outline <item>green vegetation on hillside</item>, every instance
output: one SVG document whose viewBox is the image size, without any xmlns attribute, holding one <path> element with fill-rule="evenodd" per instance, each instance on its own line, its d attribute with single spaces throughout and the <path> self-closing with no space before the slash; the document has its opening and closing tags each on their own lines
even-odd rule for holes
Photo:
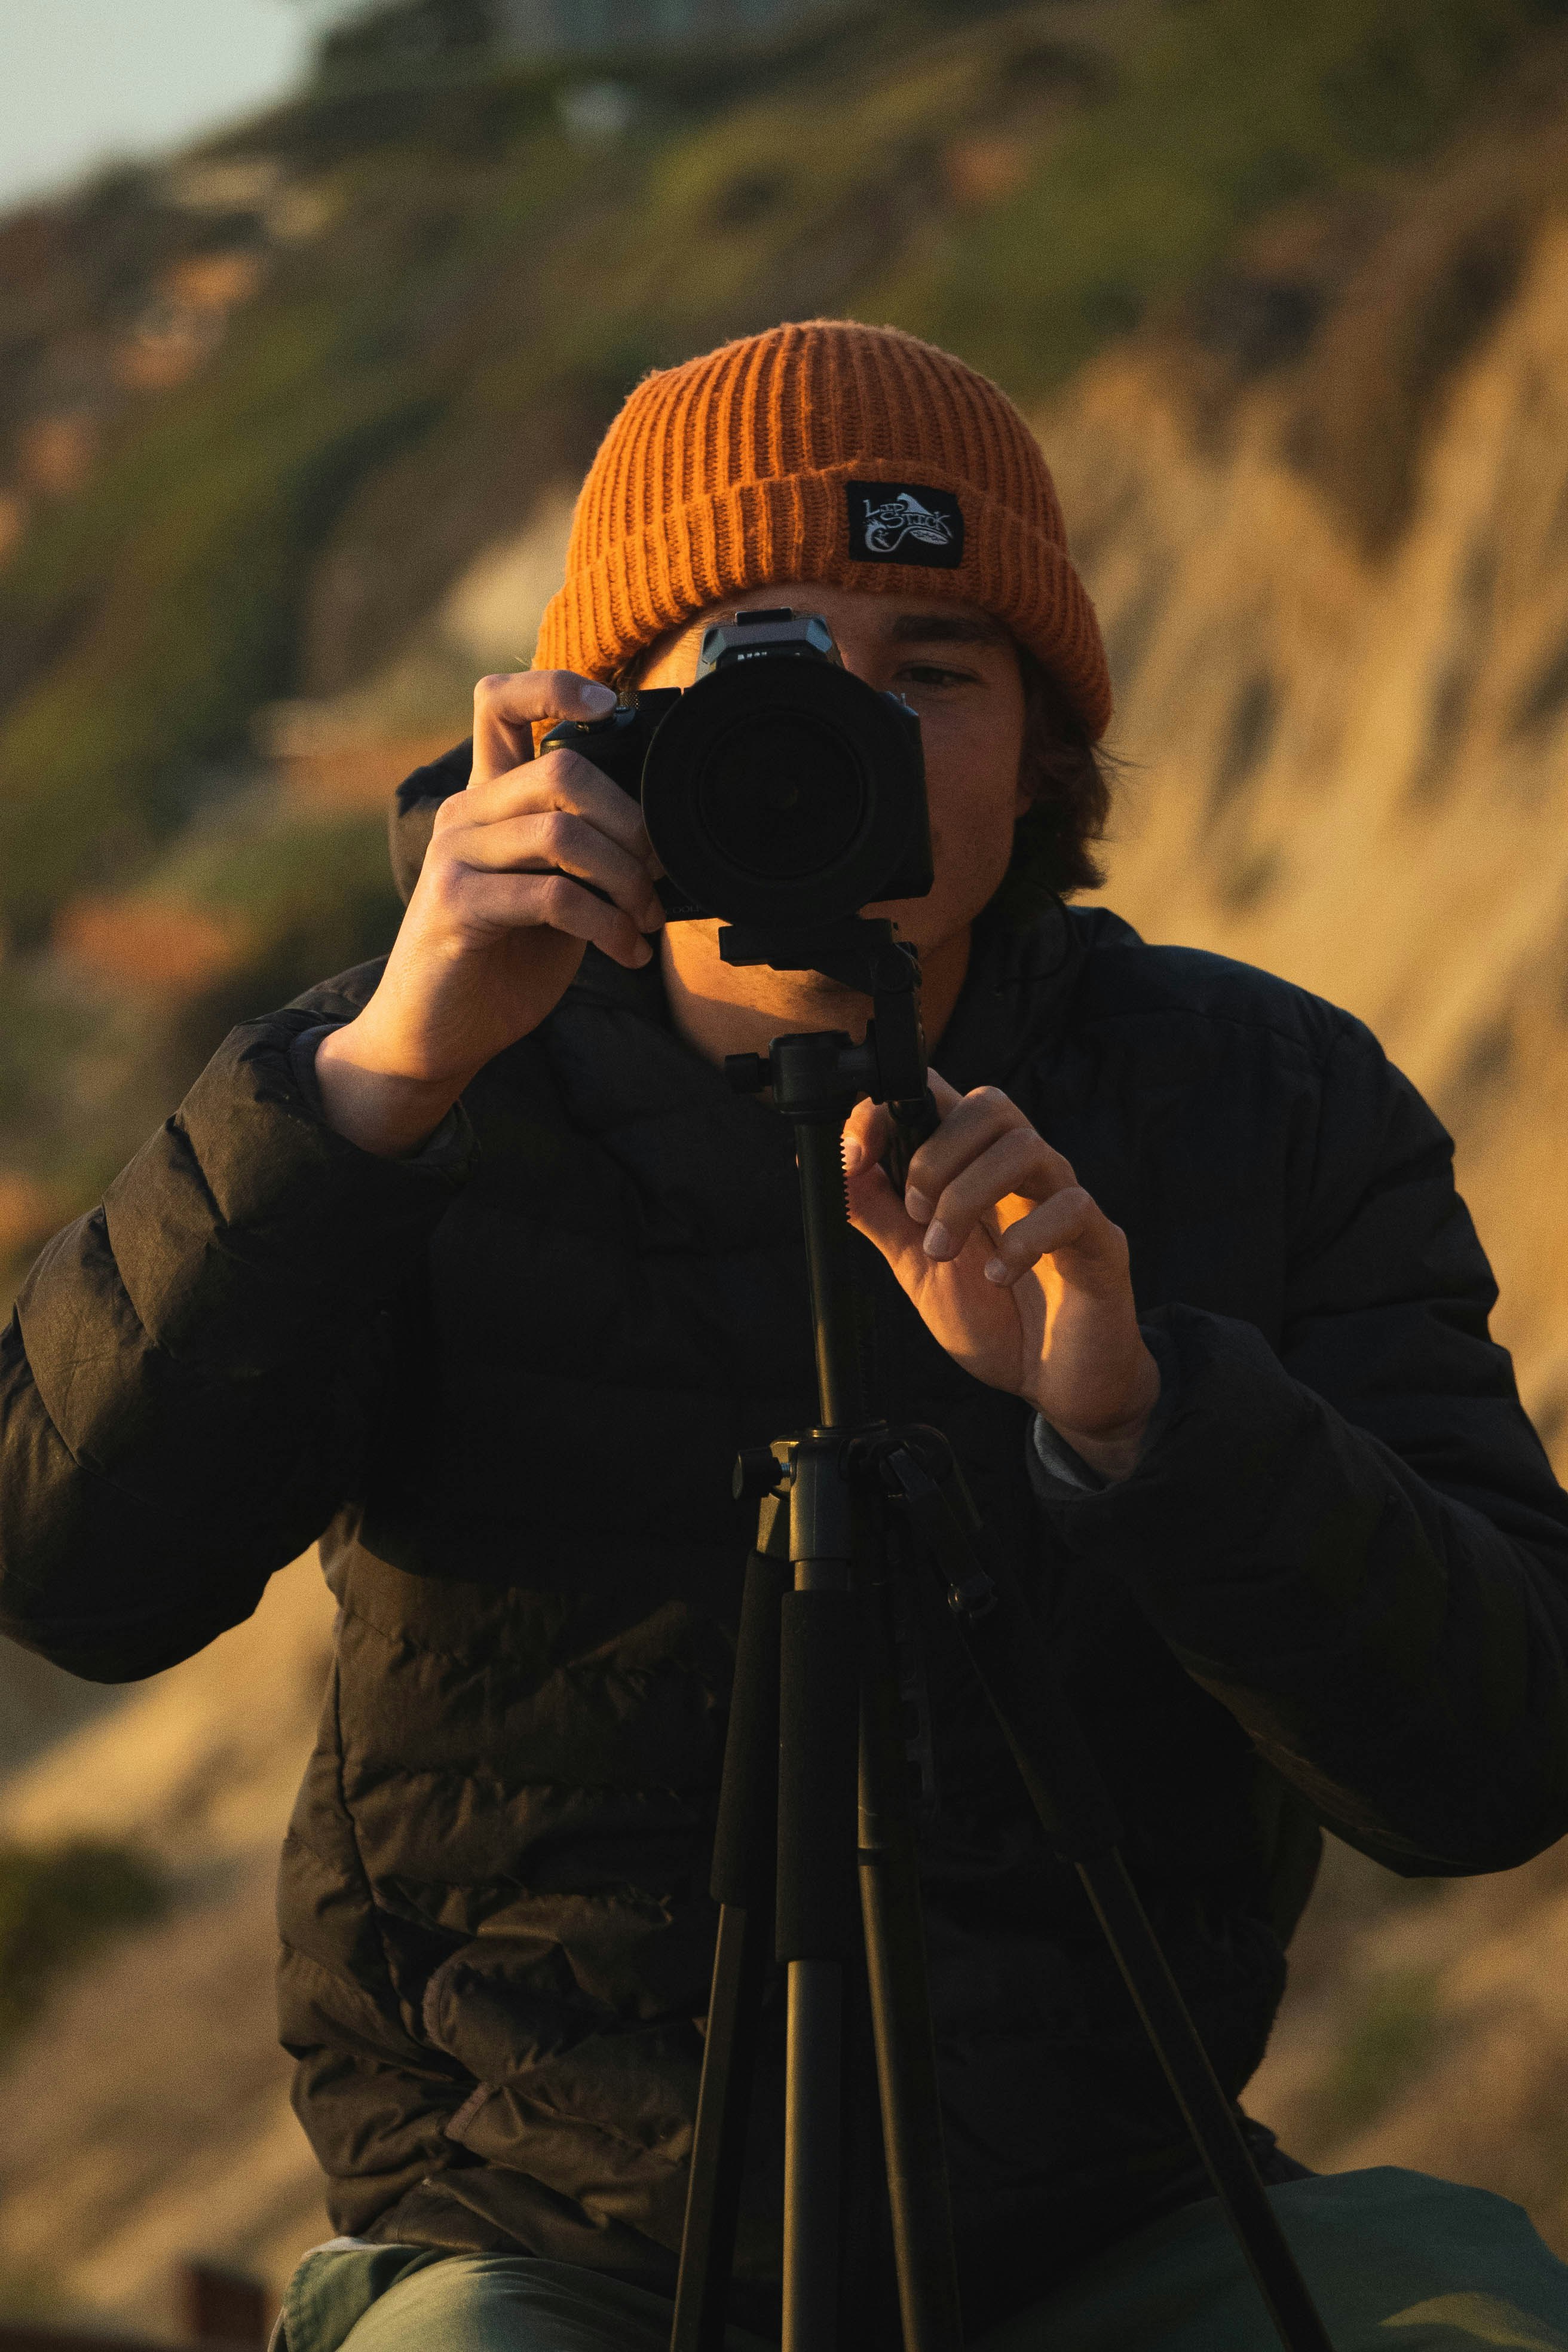
<svg viewBox="0 0 1568 2352">
<path fill-rule="evenodd" d="M 1236 236 L 1271 208 L 1306 194 L 1375 184 L 1381 173 L 1422 160 L 1459 123 L 1491 80 L 1542 27 L 1568 16 L 1562 0 L 1322 0 L 1306 8 L 1279 8 L 1263 0 L 1189 0 L 1165 10 L 1129 57 L 1114 91 L 1068 125 L 1024 188 L 970 229 L 926 299 L 911 285 L 909 301 L 925 331 L 969 353 L 1016 391 L 1033 394 L 1058 382 L 1108 339 L 1219 261 Z"/>
<path fill-rule="evenodd" d="M 122 874 L 185 816 L 199 795 L 198 762 L 233 751 L 250 710 L 287 688 L 308 559 L 347 488 L 430 412 L 382 371 L 352 367 L 323 321 L 254 321 L 221 383 L 192 388 L 111 460 L 87 497 L 34 536 L 0 584 L 0 625 L 17 642 L 65 643 L 6 714 L 4 740 L 7 788 L 0 831 L 5 906 L 15 940 L 37 940 L 68 888 Z M 68 615 L 89 581 L 103 583 L 89 615 L 72 630 Z"/>
</svg>

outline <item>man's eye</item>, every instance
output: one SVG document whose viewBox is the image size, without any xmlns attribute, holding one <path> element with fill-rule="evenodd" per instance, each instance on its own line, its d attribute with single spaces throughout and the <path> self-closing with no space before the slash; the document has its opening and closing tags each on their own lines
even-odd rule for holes
<svg viewBox="0 0 1568 2352">
<path fill-rule="evenodd" d="M 942 687 L 970 682 L 973 674 L 963 670 L 932 664 L 906 664 L 900 672 L 901 677 L 913 684 L 931 687 Z"/>
</svg>

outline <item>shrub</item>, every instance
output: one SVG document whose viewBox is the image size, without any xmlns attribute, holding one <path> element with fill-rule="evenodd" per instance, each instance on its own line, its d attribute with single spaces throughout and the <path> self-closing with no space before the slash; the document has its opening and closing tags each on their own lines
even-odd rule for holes
<svg viewBox="0 0 1568 2352">
<path fill-rule="evenodd" d="M 79 1839 L 46 1848 L 0 1847 L 0 2045 L 13 2039 L 39 2012 L 56 1984 L 88 1956 L 122 1930 L 157 1916 L 167 1902 L 163 1882 L 145 1860 L 130 1850 L 103 1842 Z"/>
</svg>

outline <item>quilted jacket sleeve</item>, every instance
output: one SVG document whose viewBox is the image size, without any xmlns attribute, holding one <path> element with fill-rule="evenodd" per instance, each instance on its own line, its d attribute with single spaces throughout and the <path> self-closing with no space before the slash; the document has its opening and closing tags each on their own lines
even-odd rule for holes
<svg viewBox="0 0 1568 2352">
<path fill-rule="evenodd" d="M 1449 1138 L 1361 1025 L 1348 1023 L 1325 1067 L 1312 1177 L 1290 1266 L 1284 1327 L 1277 1350 L 1252 1325 L 1177 1305 L 1156 1310 L 1144 1326 L 1167 1384 L 1157 1436 L 1134 1474 L 1116 1487 L 1079 1495 L 1042 1475 L 1041 1500 L 1060 1543 L 1092 1570 L 1124 1576 L 1186 1670 L 1232 1710 L 1259 1749 L 1338 1833 L 1406 1874 L 1492 1871 L 1516 1865 L 1568 1832 L 1568 1503 L 1517 1400 L 1510 1359 L 1487 1333 L 1496 1286 L 1452 1178 Z"/>
<path fill-rule="evenodd" d="M 32 1272 L 0 1342 L 0 1631 L 79 1675 L 103 1681 L 138 1678 L 183 1658 L 252 1612 L 269 1575 L 307 1547 L 353 1492 L 361 1443 L 375 1399 L 389 1315 L 460 1174 L 460 1156 L 394 1163 L 363 1152 L 322 1125 L 302 1090 L 289 1051 L 301 1034 L 353 1009 L 329 989 L 292 1009 L 233 1032 L 181 1108 L 112 1183 L 101 1205 L 55 1237 Z"/>
</svg>

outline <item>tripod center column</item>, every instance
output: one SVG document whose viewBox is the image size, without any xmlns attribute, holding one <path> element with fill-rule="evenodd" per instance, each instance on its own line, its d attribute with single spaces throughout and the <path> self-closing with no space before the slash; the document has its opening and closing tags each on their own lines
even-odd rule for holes
<svg viewBox="0 0 1568 2352">
<path fill-rule="evenodd" d="M 795 1121 L 804 1228 L 812 1298 L 821 1419 L 826 1426 L 849 1430 L 866 1418 L 859 1341 L 847 1258 L 847 1211 L 841 1122 Z"/>
</svg>

